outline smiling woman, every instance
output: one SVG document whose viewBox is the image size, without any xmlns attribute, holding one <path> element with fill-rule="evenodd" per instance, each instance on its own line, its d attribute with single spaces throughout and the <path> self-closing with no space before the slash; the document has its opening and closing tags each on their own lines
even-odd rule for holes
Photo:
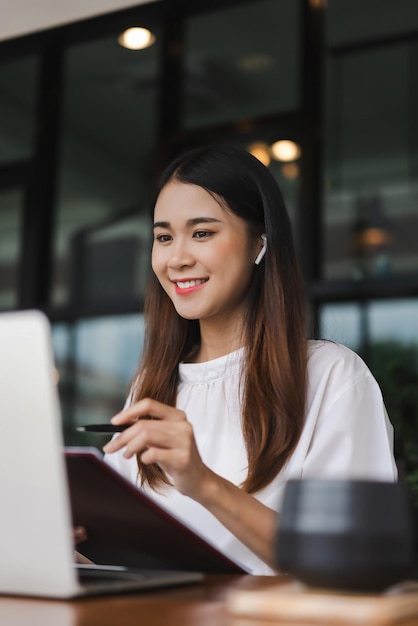
<svg viewBox="0 0 418 626">
<path fill-rule="evenodd" d="M 154 226 L 155 237 L 152 254 L 152 266 L 156 276 L 173 303 L 178 314 L 185 319 L 200 320 L 201 341 L 199 355 L 195 355 L 195 360 L 204 361 L 221 356 L 219 349 L 204 339 L 209 332 L 218 338 L 217 344 L 222 345 L 221 353 L 227 353 L 241 346 L 241 331 L 246 298 L 254 269 L 254 261 L 262 245 L 260 237 L 250 232 L 245 221 L 221 205 L 220 201 L 199 186 L 173 181 L 166 185 L 159 195 L 154 212 L 155 221 Z"/>
<path fill-rule="evenodd" d="M 275 537 L 284 485 L 291 478 L 312 477 L 396 479 L 391 426 L 376 382 L 362 360 L 354 352 L 335 343 L 307 341 L 305 334 L 305 302 L 303 286 L 295 253 L 289 218 L 279 189 L 268 169 L 248 153 L 229 146 L 201 148 L 178 158 L 161 176 L 154 212 L 153 275 L 147 294 L 145 348 L 127 406 L 111 422 L 132 425 L 112 439 L 104 448 L 108 462 L 132 480 L 154 498 L 255 574 L 273 573 L 275 566 Z"/>
</svg>

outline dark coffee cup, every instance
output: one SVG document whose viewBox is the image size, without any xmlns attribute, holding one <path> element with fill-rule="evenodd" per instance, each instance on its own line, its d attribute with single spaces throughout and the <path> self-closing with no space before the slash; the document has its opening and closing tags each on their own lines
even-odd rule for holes
<svg viewBox="0 0 418 626">
<path fill-rule="evenodd" d="M 276 559 L 278 568 L 310 586 L 350 590 L 379 591 L 415 575 L 415 532 L 410 494 L 405 484 L 354 480 L 290 480 L 286 486 L 279 522 Z"/>
</svg>

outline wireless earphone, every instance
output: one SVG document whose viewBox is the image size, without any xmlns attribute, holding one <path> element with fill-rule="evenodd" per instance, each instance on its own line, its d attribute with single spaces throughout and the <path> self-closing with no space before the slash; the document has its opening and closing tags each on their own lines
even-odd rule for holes
<svg viewBox="0 0 418 626">
<path fill-rule="evenodd" d="M 263 241 L 263 245 L 261 250 L 254 262 L 257 265 L 259 265 L 264 256 L 266 252 L 267 246 L 266 234 L 262 234 L 261 237 Z"/>
</svg>

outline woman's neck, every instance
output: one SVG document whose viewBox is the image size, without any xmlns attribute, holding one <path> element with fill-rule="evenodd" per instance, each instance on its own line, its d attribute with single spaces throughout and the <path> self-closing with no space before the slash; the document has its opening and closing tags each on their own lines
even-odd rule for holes
<svg viewBox="0 0 418 626">
<path fill-rule="evenodd" d="M 219 326 L 213 327 L 210 324 L 201 322 L 200 325 L 200 334 L 201 340 L 199 345 L 187 361 L 196 363 L 209 361 L 226 355 L 244 346 L 244 339 L 242 331 L 242 326 L 235 321 L 233 325 L 229 325 L 227 322 L 220 329 Z"/>
</svg>

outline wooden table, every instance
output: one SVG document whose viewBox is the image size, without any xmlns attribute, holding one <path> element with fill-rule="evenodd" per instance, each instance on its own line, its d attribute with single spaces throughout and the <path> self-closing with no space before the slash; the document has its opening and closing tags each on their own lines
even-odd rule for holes
<svg viewBox="0 0 418 626">
<path fill-rule="evenodd" d="M 266 614 L 266 608 L 272 600 L 275 604 L 279 595 L 294 583 L 284 576 L 253 576 L 209 575 L 200 583 L 186 586 L 120 595 L 66 601 L 0 596 L 0 626 L 272 626 L 276 625 L 285 626 L 325 626 L 354 626 L 418 626 L 418 597 L 415 593 L 414 608 L 411 615 L 404 615 L 405 602 L 390 616 L 386 610 L 358 620 L 359 597 L 353 597 L 343 600 L 349 604 L 333 618 L 323 620 L 323 611 L 330 599 L 328 594 L 321 602 L 321 611 L 315 617 L 310 610 L 304 618 L 280 619 Z M 231 598 L 254 596 L 253 594 L 242 594 L 241 591 L 261 591 L 256 595 L 259 608 L 255 616 L 236 614 L 232 616 L 227 610 L 228 599 L 231 608 Z M 296 605 L 300 607 L 300 599 L 295 598 Z"/>
<path fill-rule="evenodd" d="M 228 594 L 237 589 L 266 589 L 286 579 L 279 576 L 248 576 L 213 575 L 205 577 L 202 583 L 174 588 L 131 594 L 91 598 L 69 601 L 34 599 L 20 597 L 0 596 L 0 626 L 196 626 L 235 626 L 235 622 L 228 617 L 225 606 Z"/>
</svg>

